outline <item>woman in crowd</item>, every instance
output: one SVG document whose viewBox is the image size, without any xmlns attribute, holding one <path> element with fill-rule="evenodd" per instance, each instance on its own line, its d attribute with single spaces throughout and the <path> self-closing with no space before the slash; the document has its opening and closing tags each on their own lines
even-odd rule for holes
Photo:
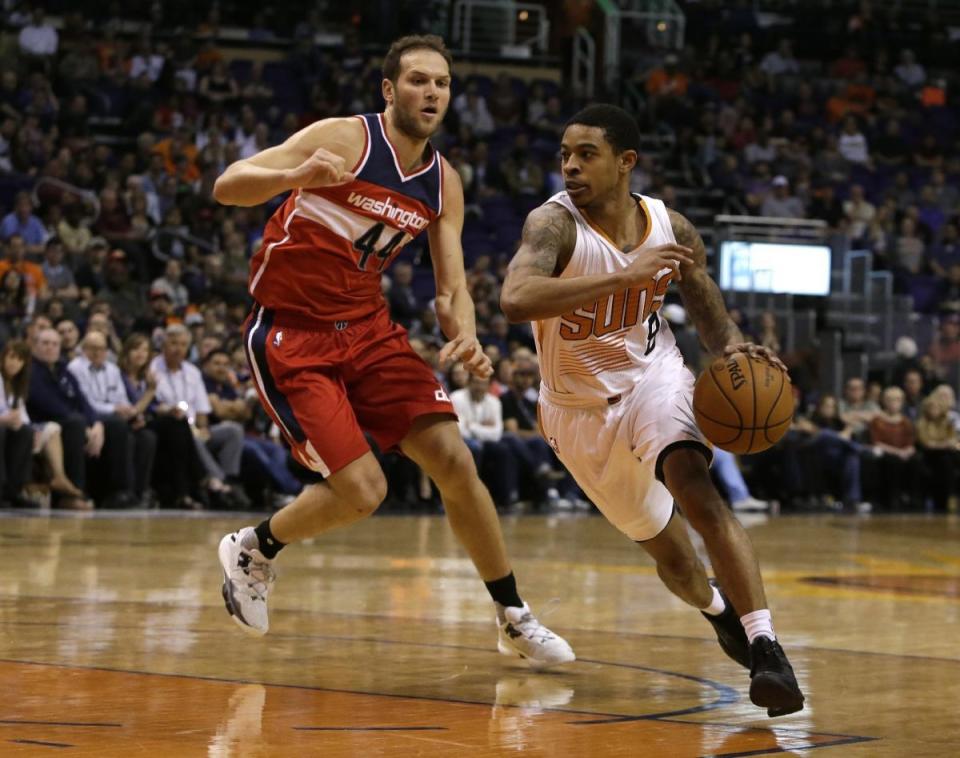
<svg viewBox="0 0 960 758">
<path fill-rule="evenodd" d="M 870 480 L 876 482 L 876 498 L 885 508 L 908 507 L 915 505 L 910 495 L 917 480 L 917 466 L 914 425 L 903 412 L 905 394 L 901 388 L 890 385 L 881 394 L 880 412 L 873 417 L 869 425 L 869 440 L 873 448 L 874 456 L 869 467 L 871 473 Z"/>
<path fill-rule="evenodd" d="M 31 424 L 26 410 L 31 356 L 27 343 L 21 340 L 10 340 L 0 355 L 0 427 L 2 431 L 4 454 L 1 466 L 5 469 L 4 497 L 16 503 L 23 502 L 21 493 L 31 470 L 31 454 L 42 454 L 51 473 L 49 489 L 58 496 L 54 504 L 56 507 L 74 510 L 90 510 L 94 505 L 67 476 L 64 469 L 61 427 L 55 422 Z"/>
<path fill-rule="evenodd" d="M 941 512 L 947 511 L 948 500 L 956 495 L 956 484 L 958 468 L 960 464 L 960 442 L 958 438 L 957 431 L 948 414 L 949 408 L 941 396 L 932 394 L 923 400 L 916 426 L 917 446 L 920 451 L 925 471 L 925 490 L 933 500 L 934 509 Z"/>
</svg>

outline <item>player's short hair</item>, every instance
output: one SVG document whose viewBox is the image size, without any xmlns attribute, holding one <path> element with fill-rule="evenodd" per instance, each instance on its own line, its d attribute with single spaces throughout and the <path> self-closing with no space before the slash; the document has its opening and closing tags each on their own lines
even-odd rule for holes
<svg viewBox="0 0 960 758">
<path fill-rule="evenodd" d="M 452 55 L 446 47 L 443 39 L 437 35 L 427 34 L 429 35 L 410 35 L 399 38 L 392 43 L 382 63 L 382 76 L 395 84 L 399 76 L 401 68 L 401 58 L 405 53 L 419 49 L 428 49 L 437 52 L 446 60 L 448 67 L 452 69 Z"/>
<path fill-rule="evenodd" d="M 619 154 L 626 150 L 640 151 L 640 131 L 635 118 L 625 110 L 617 106 L 609 104 L 594 104 L 586 107 L 573 116 L 567 123 L 565 129 L 575 124 L 603 128 L 606 139 L 613 149 L 615 153 Z"/>
</svg>

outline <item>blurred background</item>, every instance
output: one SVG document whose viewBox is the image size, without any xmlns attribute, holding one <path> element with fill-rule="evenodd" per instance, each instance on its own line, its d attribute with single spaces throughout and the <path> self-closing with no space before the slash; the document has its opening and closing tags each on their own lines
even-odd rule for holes
<svg viewBox="0 0 960 758">
<path fill-rule="evenodd" d="M 435 144 L 462 176 L 466 197 L 464 254 L 481 340 L 497 368 L 492 382 L 469 380 L 462 367 L 436 368 L 441 336 L 432 306 L 433 276 L 423 234 L 383 276 L 383 294 L 420 355 L 434 366 L 463 414 L 487 414 L 484 432 L 462 428 L 498 507 L 506 511 L 592 510 L 536 430 L 537 364 L 529 325 L 510 325 L 499 310 L 499 289 L 527 212 L 563 188 L 556 151 L 567 117 L 589 102 L 617 102 L 635 115 L 644 137 L 632 189 L 661 199 L 695 223 L 707 244 L 711 269 L 745 335 L 780 352 L 791 370 L 798 408 L 795 426 L 773 451 L 739 460 L 721 452 L 712 470 L 735 510 L 956 511 L 960 464 L 956 394 L 960 384 L 960 162 L 956 92 L 960 51 L 960 5 L 936 0 L 749 0 L 689 2 L 658 0 L 286 2 L 270 8 L 259 2 L 3 2 L 0 38 L 0 292 L 2 498 L 15 508 L 276 508 L 289 501 L 302 485 L 279 436 L 255 401 L 239 329 L 251 305 L 246 290 L 249 260 L 279 199 L 257 208 L 223 208 L 210 197 L 213 183 L 228 164 L 274 145 L 316 119 L 381 110 L 379 62 L 391 40 L 409 32 L 442 34 L 455 57 L 453 103 Z M 171 417 L 157 408 L 167 370 L 185 360 L 200 368 L 211 407 L 209 432 L 191 430 L 193 400 Z M 382 454 L 391 489 L 384 511 L 440 509 L 431 484 L 410 461 Z M 708 361 L 674 293 L 663 310 L 693 371 Z"/>
</svg>

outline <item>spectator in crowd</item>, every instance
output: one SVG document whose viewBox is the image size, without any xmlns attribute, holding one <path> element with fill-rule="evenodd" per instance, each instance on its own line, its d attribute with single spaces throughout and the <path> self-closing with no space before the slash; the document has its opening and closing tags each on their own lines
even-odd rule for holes
<svg viewBox="0 0 960 758">
<path fill-rule="evenodd" d="M 452 392 L 450 398 L 456 412 L 461 434 L 474 457 L 478 470 L 498 507 L 505 507 L 516 501 L 516 493 L 507 490 L 507 483 L 515 480 L 515 473 L 505 476 L 504 472 L 516 470 L 516 460 L 511 456 L 509 448 L 503 443 L 503 416 L 501 401 L 489 393 L 490 379 L 470 375 L 466 387 Z"/>
<path fill-rule="evenodd" d="M 950 314 L 941 319 L 938 332 L 929 349 L 929 355 L 939 369 L 946 371 L 960 364 L 960 314 Z"/>
<path fill-rule="evenodd" d="M 45 19 L 43 8 L 39 5 L 34 7 L 30 20 L 20 31 L 18 38 L 20 51 L 28 61 L 37 61 L 48 65 L 59 49 L 59 36 L 55 28 Z"/>
<path fill-rule="evenodd" d="M 0 220 L 0 238 L 11 244 L 13 237 L 18 237 L 23 247 L 23 253 L 33 256 L 42 255 L 43 247 L 49 235 L 40 218 L 33 213 L 33 205 L 28 192 L 17 192 L 14 203 L 14 209 Z"/>
<path fill-rule="evenodd" d="M 74 359 L 80 353 L 80 333 L 76 323 L 70 319 L 65 318 L 56 322 L 56 330 L 61 337 L 61 354 L 64 360 L 68 362 Z"/>
<path fill-rule="evenodd" d="M 11 340 L 4 349 L 0 358 L 0 370 L 2 381 L 0 385 L 0 496 L 5 504 L 20 506 L 28 504 L 23 492 L 29 473 L 34 437 L 29 418 L 26 414 L 25 405 L 29 379 L 29 351 L 25 343 Z"/>
<path fill-rule="evenodd" d="M 31 418 L 38 422 L 56 421 L 61 427 L 64 453 L 64 467 L 67 477 L 84 491 L 92 493 L 102 507 L 113 508 L 131 507 L 133 503 L 127 424 L 117 416 L 100 417 L 87 401 L 76 379 L 60 358 L 61 338 L 55 330 L 48 328 L 36 334 L 33 348 L 27 409 Z"/>
<path fill-rule="evenodd" d="M 79 296 L 79 291 L 76 285 L 72 270 L 65 261 L 65 253 L 63 244 L 58 237 L 50 237 L 46 242 L 42 272 L 47 285 L 49 295 L 53 297 L 74 300 Z"/>
<path fill-rule="evenodd" d="M 107 340 L 104 334 L 94 330 L 87 333 L 82 342 L 82 354 L 69 362 L 67 368 L 75 378 L 85 399 L 101 419 L 109 424 L 118 418 L 127 424 L 129 434 L 126 440 L 119 440 L 127 454 L 132 467 L 125 481 L 131 482 L 134 496 L 141 503 L 151 497 L 149 493 L 156 451 L 156 435 L 148 428 L 142 414 L 135 405 L 130 403 L 123 377 L 117 365 L 107 360 L 108 350 Z"/>
<path fill-rule="evenodd" d="M 901 386 L 904 392 L 903 411 L 912 422 L 917 419 L 920 407 L 924 394 L 925 379 L 922 370 L 915 368 L 911 368 L 904 372 Z"/>
<path fill-rule="evenodd" d="M 790 193 L 789 182 L 785 176 L 779 175 L 772 180 L 772 192 L 766 196 L 761 207 L 761 215 L 773 217 L 796 218 L 805 218 L 805 212 L 803 202 L 797 197 Z"/>
<path fill-rule="evenodd" d="M 30 453 L 41 455 L 50 475 L 47 485 L 58 498 L 52 503 L 55 507 L 76 510 L 90 510 L 94 505 L 68 477 L 64 470 L 64 457 L 60 426 L 55 422 L 31 423 L 26 407 L 30 383 L 31 352 L 28 344 L 21 340 L 9 340 L 0 354 L 0 372 L 3 376 L 0 392 L 0 447 L 4 450 L 5 480 L 5 498 L 14 505 L 26 505 L 22 485 L 28 480 L 30 472 Z"/>
<path fill-rule="evenodd" d="M 838 151 L 849 163 L 862 166 L 869 167 L 871 163 L 868 143 L 857 122 L 856 117 L 848 116 L 844 121 L 844 126 L 837 143 Z"/>
<path fill-rule="evenodd" d="M 899 233 L 896 238 L 894 253 L 894 264 L 906 272 L 914 275 L 920 273 L 925 259 L 925 244 L 917 229 L 916 221 L 910 217 L 905 217 L 900 221 Z"/>
<path fill-rule="evenodd" d="M 823 484 L 828 492 L 836 491 L 835 486 L 839 484 L 840 498 L 844 507 L 857 512 L 868 512 L 871 505 L 862 498 L 860 446 L 852 440 L 852 432 L 839 416 L 837 399 L 827 393 L 821 397 L 809 419 L 801 417 L 797 422 L 798 429 L 809 435 L 808 440 L 819 462 L 817 474 L 822 473 L 826 479 Z"/>
<path fill-rule="evenodd" d="M 218 424 L 232 423 L 244 428 L 250 425 L 260 406 L 255 391 L 252 387 L 242 395 L 238 392 L 231 369 L 230 354 L 225 350 L 217 348 L 210 351 L 203 357 L 203 378 L 212 410 L 209 420 L 214 430 Z M 277 442 L 254 432 L 243 437 L 243 469 L 245 479 L 268 480 L 270 489 L 280 496 L 269 503 L 274 507 L 282 506 L 301 490 L 302 486 L 287 466 L 288 453 L 285 447 Z"/>
<path fill-rule="evenodd" d="M 799 65 L 793 54 L 793 47 L 790 40 L 784 39 L 779 44 L 777 49 L 765 55 L 760 64 L 760 69 L 772 79 L 783 75 L 795 75 L 799 73 Z"/>
<path fill-rule="evenodd" d="M 413 325 L 422 308 L 413 290 L 413 266 L 409 263 L 402 260 L 394 264 L 392 271 L 392 282 L 388 296 L 391 318 L 405 328 L 410 329 Z"/>
<path fill-rule="evenodd" d="M 924 67 L 916 62 L 916 57 L 912 50 L 904 49 L 900 51 L 900 61 L 893 71 L 900 82 L 914 90 L 918 89 L 926 80 L 926 73 Z"/>
<path fill-rule="evenodd" d="M 548 505 L 560 497 L 558 483 L 567 479 L 563 494 L 569 494 L 575 486 L 563 470 L 552 449 L 540 433 L 537 412 L 538 393 L 536 388 L 537 372 L 535 364 L 529 360 L 522 360 L 513 367 L 510 385 L 500 397 L 503 421 L 503 441 L 518 464 L 503 474 L 518 475 L 518 481 L 509 483 L 509 491 L 518 493 L 522 500 L 530 500 L 539 505 Z"/>
<path fill-rule="evenodd" d="M 27 248 L 23 239 L 19 234 L 14 234 L 6 242 L 6 258 L 0 261 L 0 276 L 4 276 L 8 271 L 12 269 L 19 273 L 28 292 L 35 297 L 46 298 L 48 294 L 47 283 L 42 267 L 38 264 L 26 259 Z"/>
<path fill-rule="evenodd" d="M 480 93 L 477 85 L 474 81 L 468 83 L 464 91 L 454 98 L 453 107 L 462 122 L 469 124 L 474 135 L 481 139 L 492 133 L 495 128 L 495 122 L 488 108 L 485 97 Z"/>
<path fill-rule="evenodd" d="M 238 482 L 243 448 L 243 429 L 238 424 L 221 422 L 212 427 L 207 423 L 212 409 L 200 369 L 185 359 L 190 349 L 191 336 L 187 327 L 179 323 L 167 326 L 162 352 L 152 360 L 150 367 L 157 379 L 157 415 L 171 415 L 176 419 L 186 418 L 191 428 L 196 452 L 206 472 L 206 490 L 213 503 L 220 506 L 247 505 L 246 499 L 228 480 Z"/>
<path fill-rule="evenodd" d="M 154 487 L 160 505 L 196 511 L 203 507 L 202 483 L 206 472 L 196 451 L 192 429 L 183 410 L 172 406 L 161 407 L 156 399 L 157 379 L 150 366 L 152 352 L 149 339 L 144 334 L 134 333 L 124 342 L 118 363 L 122 373 L 128 401 L 135 410 L 149 425 L 157 439 L 157 454 L 154 470 Z"/>
<path fill-rule="evenodd" d="M 905 397 L 904 391 L 900 387 L 892 386 L 884 389 L 881 399 L 881 408 L 869 421 L 869 439 L 877 463 L 867 469 L 872 473 L 871 480 L 876 482 L 875 493 L 879 505 L 888 509 L 911 505 L 910 489 L 917 483 L 915 436 L 914 424 L 903 412 Z"/>
<path fill-rule="evenodd" d="M 14 331 L 19 331 L 23 323 L 31 317 L 35 308 L 36 298 L 27 285 L 27 280 L 17 269 L 8 269 L 0 278 L 0 315 L 8 328 L 12 327 Z"/>
<path fill-rule="evenodd" d="M 839 402 L 839 409 L 841 420 L 850 428 L 853 439 L 862 439 L 874 417 L 880 410 L 879 406 L 873 401 L 868 399 L 866 395 L 866 385 L 863 379 L 857 376 L 848 378 L 844 385 L 843 397 Z"/>
<path fill-rule="evenodd" d="M 922 458 L 925 471 L 926 489 L 932 499 L 933 508 L 940 512 L 946 512 L 949 500 L 957 496 L 957 480 L 960 469 L 960 445 L 956 428 L 948 416 L 949 409 L 942 397 L 932 395 L 922 400 L 920 413 L 916 425 L 916 442 Z"/>
<path fill-rule="evenodd" d="M 849 234 L 854 243 L 865 238 L 867 229 L 876 215 L 876 207 L 865 198 L 863 187 L 859 183 L 850 187 L 850 196 L 843 204 L 843 211 L 850 224 Z"/>
</svg>

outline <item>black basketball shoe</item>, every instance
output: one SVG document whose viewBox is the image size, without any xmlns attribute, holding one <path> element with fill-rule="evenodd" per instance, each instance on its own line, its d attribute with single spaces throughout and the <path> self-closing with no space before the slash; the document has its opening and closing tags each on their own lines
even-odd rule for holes
<svg viewBox="0 0 960 758">
<path fill-rule="evenodd" d="M 711 585 L 716 586 L 725 604 L 724 612 L 716 616 L 701 612 L 714 628 L 720 645 L 724 652 L 732 659 L 749 671 L 751 662 L 750 655 L 750 649 L 746 633 L 733 606 L 713 579 Z"/>
<path fill-rule="evenodd" d="M 778 642 L 765 636 L 761 636 L 756 638 L 750 646 L 751 670 L 750 700 L 756 705 L 767 708 L 768 716 L 773 717 L 785 715 L 802 710 L 804 702 L 804 697 L 800 690 L 793 670 Z"/>
</svg>

